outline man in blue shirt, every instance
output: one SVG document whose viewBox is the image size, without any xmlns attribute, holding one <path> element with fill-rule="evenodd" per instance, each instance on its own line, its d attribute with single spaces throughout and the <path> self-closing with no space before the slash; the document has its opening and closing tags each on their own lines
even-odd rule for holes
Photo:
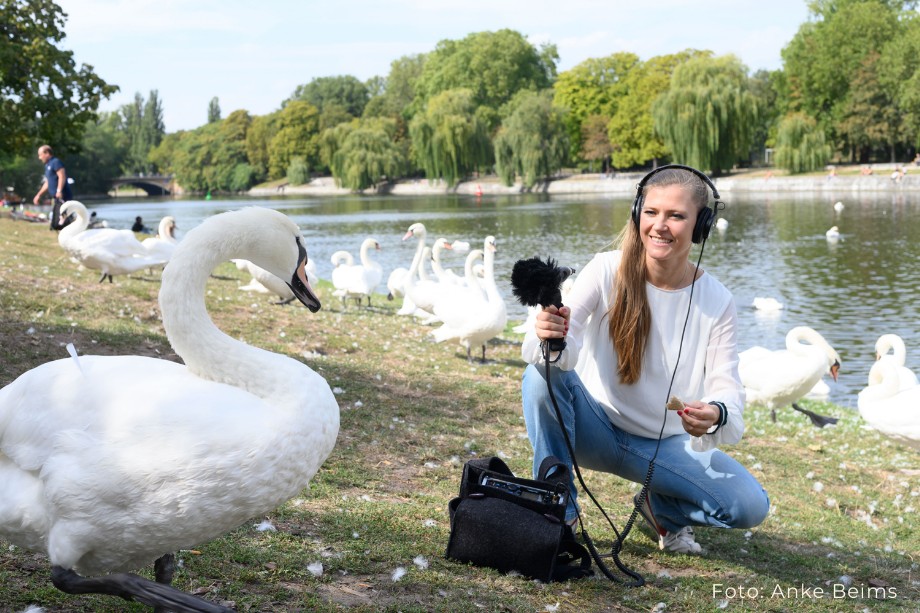
<svg viewBox="0 0 920 613">
<path fill-rule="evenodd" d="M 72 193 L 67 180 L 66 171 L 62 162 L 54 156 L 51 147 L 43 144 L 38 150 L 38 158 L 44 165 L 44 179 L 41 187 L 33 199 L 34 204 L 40 204 L 42 195 L 47 192 L 52 198 L 53 206 L 51 220 L 51 230 L 61 230 L 68 222 L 61 223 L 60 216 L 60 208 L 63 203 L 72 199 Z"/>
</svg>

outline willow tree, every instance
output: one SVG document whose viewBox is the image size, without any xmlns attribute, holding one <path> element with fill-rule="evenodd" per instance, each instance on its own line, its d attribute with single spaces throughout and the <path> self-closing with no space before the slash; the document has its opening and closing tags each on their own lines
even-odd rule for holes
<svg viewBox="0 0 920 613">
<path fill-rule="evenodd" d="M 739 160 L 749 157 L 753 128 L 757 113 L 757 104 L 750 90 L 746 67 L 733 54 L 714 58 L 702 57 L 693 58 L 675 68 L 669 89 L 652 104 L 652 115 L 656 132 L 660 134 L 671 153 L 674 161 L 709 170 L 714 176 L 731 167 Z"/>
<path fill-rule="evenodd" d="M 396 129 L 396 122 L 392 120 L 377 120 L 375 121 L 364 121 L 349 131 L 338 149 L 332 156 L 332 172 L 339 184 L 350 189 L 359 190 L 374 186 L 383 179 L 391 179 L 402 174 L 405 162 L 402 152 L 393 139 Z"/>
<path fill-rule="evenodd" d="M 524 187 L 530 189 L 539 180 L 548 178 L 561 168 L 566 159 L 569 144 L 563 113 L 552 104 L 552 92 L 546 90 L 540 93 L 526 91 L 520 93 L 512 103 L 513 111 L 503 122 L 495 141 L 496 171 L 506 185 L 512 185 L 517 174 L 521 177 Z"/>
<path fill-rule="evenodd" d="M 775 162 L 778 167 L 784 168 L 793 173 L 809 172 L 823 167 L 829 159 L 831 154 L 831 147 L 827 144 L 823 130 L 819 127 L 814 119 L 800 112 L 796 112 L 786 116 L 780 121 L 777 132 L 775 155 Z"/>
<path fill-rule="evenodd" d="M 490 160 L 490 143 L 486 122 L 479 117 L 472 92 L 465 89 L 443 91 L 431 98 L 423 112 L 416 115 L 410 123 L 409 129 L 417 160 L 429 179 L 443 178 L 451 187 L 472 171 L 487 165 Z"/>
</svg>

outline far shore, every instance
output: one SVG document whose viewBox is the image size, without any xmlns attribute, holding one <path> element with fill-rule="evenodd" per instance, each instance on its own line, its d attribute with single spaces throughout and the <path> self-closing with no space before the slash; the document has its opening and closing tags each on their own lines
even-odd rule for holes
<svg viewBox="0 0 920 613">
<path fill-rule="evenodd" d="M 773 193 L 806 193 L 839 196 L 877 192 L 920 192 L 920 169 L 913 166 L 899 165 L 907 172 L 897 180 L 890 177 L 896 165 L 873 165 L 873 175 L 856 174 L 775 176 L 767 170 L 741 172 L 713 179 L 714 184 L 720 193 L 760 192 Z M 512 186 L 506 186 L 493 176 L 464 181 L 451 188 L 441 180 L 431 181 L 426 179 L 403 180 L 359 192 L 366 195 L 385 194 L 400 196 L 413 196 L 457 194 L 479 197 L 527 193 L 631 195 L 635 192 L 637 182 L 644 176 L 643 172 L 574 175 L 539 183 L 529 190 L 518 183 Z M 252 188 L 247 193 L 252 196 L 323 196 L 356 194 L 353 190 L 338 186 L 333 177 L 320 177 L 306 184 L 294 186 L 278 182 L 271 185 Z"/>
</svg>

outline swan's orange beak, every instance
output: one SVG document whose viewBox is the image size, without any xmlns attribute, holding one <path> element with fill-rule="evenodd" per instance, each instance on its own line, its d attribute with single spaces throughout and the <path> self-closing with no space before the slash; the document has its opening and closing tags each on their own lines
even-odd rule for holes
<svg viewBox="0 0 920 613">
<path fill-rule="evenodd" d="M 830 367 L 830 373 L 834 381 L 836 382 L 838 377 L 838 370 L 839 372 L 840 365 L 839 361 L 835 360 L 834 364 Z"/>
<path fill-rule="evenodd" d="M 306 250 L 301 243 L 299 238 L 296 239 L 299 252 L 298 259 L 298 264 L 292 277 L 291 281 L 287 283 L 294 294 L 311 312 L 315 313 L 321 308 L 321 304 L 309 283 L 305 269 L 308 259 Z"/>
<path fill-rule="evenodd" d="M 412 237 L 413 236 L 413 232 L 410 230 L 406 232 L 402 239 L 404 241 Z"/>
</svg>

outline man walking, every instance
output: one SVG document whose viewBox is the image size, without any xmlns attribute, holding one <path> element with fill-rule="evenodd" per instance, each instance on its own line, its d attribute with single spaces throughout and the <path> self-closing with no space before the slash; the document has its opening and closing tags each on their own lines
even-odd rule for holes
<svg viewBox="0 0 920 613">
<path fill-rule="evenodd" d="M 60 221 L 60 208 L 63 203 L 72 199 L 72 193 L 68 183 L 66 171 L 62 162 L 54 155 L 51 147 L 43 144 L 38 150 L 38 158 L 44 165 L 44 179 L 41 187 L 33 199 L 34 204 L 39 205 L 42 195 L 47 192 L 52 198 L 53 207 L 50 226 L 52 230 L 59 230 L 67 224 Z"/>
</svg>

